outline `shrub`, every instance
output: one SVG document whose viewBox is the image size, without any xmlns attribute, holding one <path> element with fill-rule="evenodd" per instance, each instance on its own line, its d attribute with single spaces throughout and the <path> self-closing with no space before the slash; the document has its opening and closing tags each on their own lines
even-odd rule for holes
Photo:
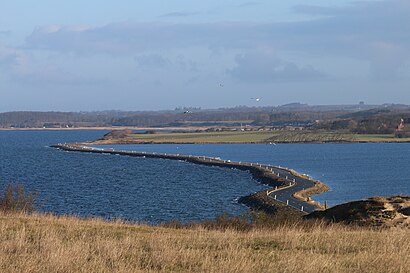
<svg viewBox="0 0 410 273">
<path fill-rule="evenodd" d="M 18 212 L 29 213 L 34 211 L 34 207 L 35 195 L 34 193 L 26 193 L 24 186 L 19 184 L 14 185 L 10 184 L 6 186 L 4 192 L 0 196 L 0 211 L 4 213 L 9 213 Z"/>
</svg>

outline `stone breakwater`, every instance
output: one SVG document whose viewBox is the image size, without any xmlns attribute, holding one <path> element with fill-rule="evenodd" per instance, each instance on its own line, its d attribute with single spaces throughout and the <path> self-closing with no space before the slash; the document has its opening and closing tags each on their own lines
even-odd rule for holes
<svg viewBox="0 0 410 273">
<path fill-rule="evenodd" d="M 199 156 L 176 154 L 131 151 L 95 148 L 79 144 L 66 144 L 51 145 L 51 147 L 67 151 L 118 155 L 127 156 L 149 158 L 156 158 L 174 160 L 180 160 L 197 164 L 237 169 L 249 172 L 253 178 L 273 188 L 269 190 L 241 198 L 239 201 L 250 207 L 261 209 L 270 212 L 275 211 L 275 207 L 284 205 L 303 213 L 309 213 L 319 208 L 319 205 L 311 201 L 309 196 L 297 194 L 301 192 L 305 192 L 310 189 L 311 195 L 329 190 L 323 183 L 313 180 L 306 176 L 299 174 L 293 170 L 265 164 L 242 162 L 236 162 L 215 157 Z"/>
</svg>

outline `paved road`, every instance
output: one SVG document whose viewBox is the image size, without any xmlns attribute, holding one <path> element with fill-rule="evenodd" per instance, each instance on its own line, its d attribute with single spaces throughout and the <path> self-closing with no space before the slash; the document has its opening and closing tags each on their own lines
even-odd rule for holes
<svg viewBox="0 0 410 273">
<path fill-rule="evenodd" d="M 271 198 L 275 198 L 280 201 L 289 205 L 299 210 L 303 210 L 305 212 L 309 213 L 317 209 L 317 207 L 313 205 L 299 200 L 291 196 L 296 192 L 309 188 L 313 187 L 315 184 L 310 180 L 299 177 L 294 175 L 289 171 L 273 167 L 274 172 L 280 174 L 280 177 L 288 177 L 288 179 L 292 181 L 294 180 L 295 184 L 291 187 L 286 188 L 273 192 L 269 195 Z"/>
</svg>

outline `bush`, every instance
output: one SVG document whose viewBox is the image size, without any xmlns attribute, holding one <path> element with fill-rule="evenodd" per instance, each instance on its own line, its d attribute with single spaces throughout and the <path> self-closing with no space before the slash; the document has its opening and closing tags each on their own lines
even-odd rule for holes
<svg viewBox="0 0 410 273">
<path fill-rule="evenodd" d="M 6 186 L 4 192 L 0 196 L 0 211 L 4 213 L 9 213 L 18 212 L 29 213 L 34 211 L 34 207 L 35 195 L 34 193 L 26 193 L 24 186 L 19 184 L 14 185 L 10 184 Z"/>
</svg>

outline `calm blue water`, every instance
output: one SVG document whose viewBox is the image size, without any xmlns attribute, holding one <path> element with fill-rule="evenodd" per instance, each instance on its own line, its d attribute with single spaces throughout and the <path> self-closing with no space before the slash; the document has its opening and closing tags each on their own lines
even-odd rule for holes
<svg viewBox="0 0 410 273">
<path fill-rule="evenodd" d="M 208 167 L 177 161 L 58 151 L 47 146 L 61 142 L 71 142 L 97 139 L 107 131 L 0 131 L 0 187 L 11 181 L 18 181 L 24 184 L 28 190 L 37 192 L 42 203 L 41 210 L 63 214 L 72 214 L 110 218 L 120 217 L 125 219 L 155 223 L 176 219 L 184 221 L 210 219 L 224 212 L 239 214 L 245 212 L 246 208 L 235 201 L 237 198 L 265 188 L 252 179 L 247 172 L 214 167 Z M 410 194 L 410 144 L 283 144 L 273 145 L 251 144 L 227 145 L 162 145 L 125 145 L 108 146 L 122 149 L 214 156 L 237 161 L 259 162 L 289 167 L 323 181 L 331 187 L 332 191 L 315 197 L 319 201 L 326 201 L 330 205 L 377 195 Z"/>
<path fill-rule="evenodd" d="M 155 223 L 176 219 L 183 221 L 210 219 L 222 213 L 240 214 L 246 211 L 246 207 L 237 203 L 237 198 L 266 188 L 252 179 L 249 173 L 230 169 L 202 166 L 184 162 L 156 159 L 131 158 L 129 157 L 58 151 L 47 146 L 61 142 L 70 142 L 92 140 L 100 137 L 107 132 L 101 131 L 0 131 L 0 188 L 8 183 L 17 181 L 25 185 L 27 190 L 37 192 L 42 204 L 41 210 L 61 214 L 73 214 L 83 216 L 94 216 L 108 218 L 118 218 Z"/>
<path fill-rule="evenodd" d="M 191 144 L 181 145 L 169 144 L 151 145 L 121 145 L 109 146 L 114 148 L 142 151 L 154 151 L 159 152 L 214 156 L 237 161 L 257 162 L 288 167 L 308 175 L 325 183 L 331 187 L 331 191 L 314 197 L 314 199 L 332 205 L 378 195 L 390 195 L 403 194 L 410 195 L 410 143 L 395 144 L 391 143 L 379 143 L 375 144 L 280 144 L 276 145 L 254 144 L 232 144 L 226 145 L 222 144 L 206 145 Z"/>
</svg>

